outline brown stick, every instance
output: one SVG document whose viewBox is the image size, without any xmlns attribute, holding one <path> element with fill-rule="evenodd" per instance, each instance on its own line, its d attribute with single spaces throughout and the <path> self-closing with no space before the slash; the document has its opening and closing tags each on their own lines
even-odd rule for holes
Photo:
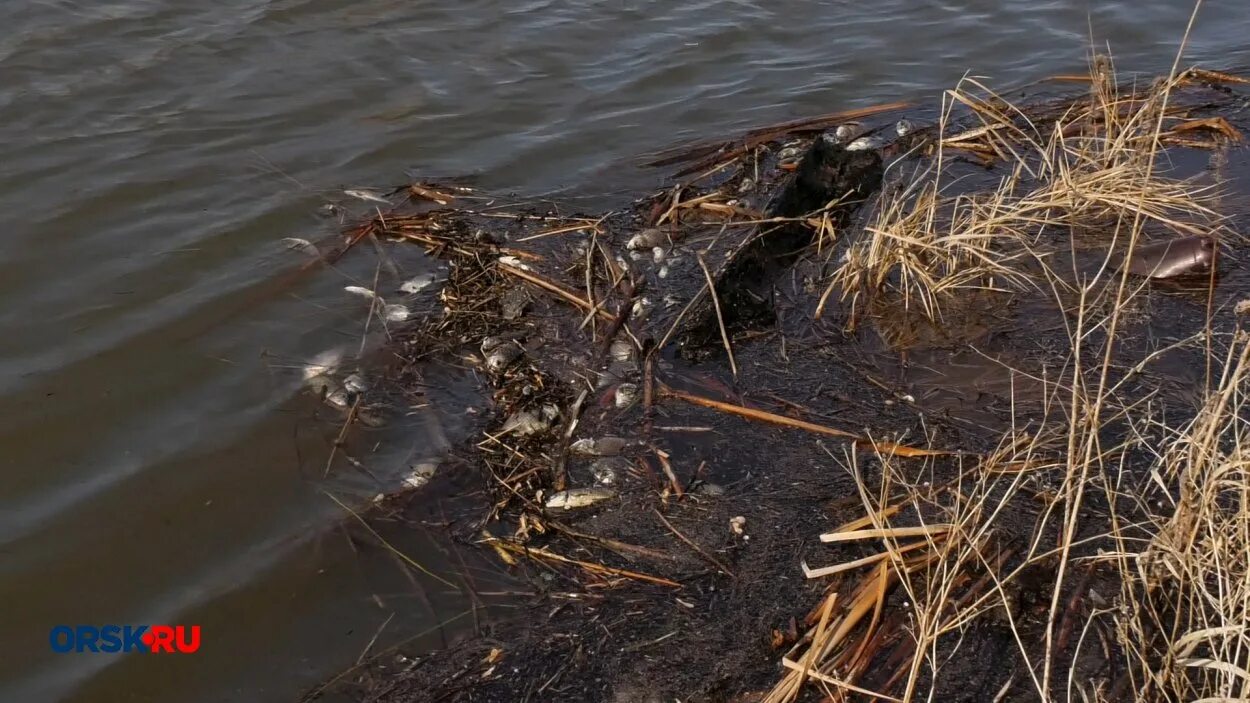
<svg viewBox="0 0 1250 703">
<path fill-rule="evenodd" d="M 554 561 L 574 565 L 593 573 L 623 577 L 675 588 L 680 588 L 681 584 L 667 579 L 622 569 L 610 567 L 600 564 L 578 560 L 560 555 L 541 548 L 530 548 L 516 543 L 503 540 L 493 540 L 492 544 L 496 544 L 506 550 L 534 558 L 548 559 Z"/>
<path fill-rule="evenodd" d="M 756 409 L 723 402 L 679 391 L 659 383 L 661 395 L 755 420 L 761 421 L 819 434 L 847 439 L 857 445 L 862 444 L 882 453 L 903 457 L 951 456 L 965 455 L 962 451 L 918 448 L 870 439 L 849 431 L 824 426 Z"/>
<path fill-rule="evenodd" d="M 696 252 L 696 258 L 705 275 L 722 339 L 725 349 L 727 353 L 733 376 L 736 382 L 738 374 L 731 344 L 725 326 L 718 298 L 715 289 L 715 283 L 711 274 L 701 255 Z"/>
<path fill-rule="evenodd" d="M 664 473 L 669 480 L 674 492 L 678 498 L 683 497 L 684 492 L 668 459 L 669 455 L 661 450 L 652 448 L 661 464 Z"/>
<path fill-rule="evenodd" d="M 584 310 L 593 310 L 597 308 L 573 292 L 556 283 L 547 280 L 530 272 L 505 264 L 498 264 L 498 268 L 505 273 L 517 277 L 543 289 Z M 613 320 L 613 314 L 598 307 L 598 316 L 608 320 Z"/>
</svg>

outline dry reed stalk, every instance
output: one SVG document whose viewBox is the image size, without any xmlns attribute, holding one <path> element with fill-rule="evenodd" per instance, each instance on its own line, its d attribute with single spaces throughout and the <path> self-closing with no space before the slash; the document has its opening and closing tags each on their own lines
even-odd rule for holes
<svg viewBox="0 0 1250 703">
<path fill-rule="evenodd" d="M 496 538 L 492 538 L 486 542 L 516 554 L 536 559 L 553 561 L 572 565 L 594 574 L 602 576 L 614 576 L 656 584 L 674 588 L 680 588 L 681 584 L 664 578 L 590 562 L 570 558 L 550 551 L 544 548 L 535 548 Z"/>
<path fill-rule="evenodd" d="M 957 451 L 919 448 L 876 440 L 851 432 L 804 421 L 773 413 L 733 404 L 679 391 L 660 384 L 658 390 L 661 396 L 680 400 L 697 405 L 755 420 L 849 440 L 853 443 L 891 456 L 912 457 L 954 456 L 964 454 Z"/>
<path fill-rule="evenodd" d="M 715 282 L 701 254 L 696 253 L 696 258 L 705 276 L 709 293 L 711 297 L 723 344 L 727 354 L 733 377 L 737 381 L 738 372 L 730 340 L 724 324 L 724 320 L 715 288 Z"/>
</svg>

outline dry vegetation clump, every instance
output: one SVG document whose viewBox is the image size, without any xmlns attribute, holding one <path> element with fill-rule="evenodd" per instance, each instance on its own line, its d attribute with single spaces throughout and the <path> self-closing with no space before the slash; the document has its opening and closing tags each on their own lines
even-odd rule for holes
<svg viewBox="0 0 1250 703">
<path fill-rule="evenodd" d="M 1168 177 L 1160 161 L 1170 140 L 1188 132 L 1168 97 L 1191 73 L 1179 74 L 1136 91 L 1117 89 L 1109 60 L 1093 61 L 1090 97 L 1046 116 L 1017 109 L 972 79 L 946 95 L 942 134 L 956 102 L 973 110 L 982 126 L 940 140 L 933 161 L 891 194 L 887 191 L 862 239 L 851 245 L 834 278 L 853 307 L 882 294 L 939 320 L 943 303 L 961 291 L 1034 289 L 1052 294 L 1064 315 L 1072 352 L 1061 372 L 1049 378 L 1042 416 L 1018 417 L 992 456 L 951 469 L 931 460 L 921 467 L 879 454 L 868 471 L 853 451 L 837 458 L 859 485 L 864 516 L 820 536 L 821 542 L 880 546 L 868 555 L 805 570 L 808 578 L 831 579 L 822 601 L 807 617 L 808 632 L 783 658 L 784 673 L 764 701 L 778 703 L 800 700 L 814 686 L 826 699 L 940 700 L 960 689 L 958 662 L 989 627 L 1015 643 L 1014 669 L 986 673 L 997 688 L 994 700 L 1109 700 L 1226 701 L 1250 699 L 1250 438 L 1247 409 L 1250 334 L 1237 330 L 1223 358 L 1212 358 L 1217 341 L 1210 328 L 1179 343 L 1206 347 L 1210 380 L 1196 417 L 1176 427 L 1175 410 L 1132 381 L 1149 356 L 1126 370 L 1117 354 L 1127 325 L 1124 311 L 1147 287 L 1111 261 L 1112 249 L 1132 250 L 1156 235 L 1214 237 L 1224 234 L 1211 189 Z M 991 193 L 953 193 L 958 181 L 947 177 L 955 149 L 1010 163 L 1010 172 Z M 1092 274 L 1074 276 L 1054 261 L 1060 248 L 1073 246 L 1076 229 L 1102 231 L 1105 252 Z"/>
<path fill-rule="evenodd" d="M 1250 417 L 1247 413 L 1250 369 L 1250 337 L 1240 331 L 1226 356 L 1222 379 L 1191 423 L 1173 432 L 1156 426 L 1168 437 L 1160 446 L 1149 484 L 1135 496 L 1146 516 L 1141 539 L 1134 539 L 1129 525 L 1121 525 L 1115 560 L 1123 580 L 1121 606 L 1108 613 L 1130 658 L 1120 696 L 1141 700 L 1210 701 L 1246 700 L 1250 695 L 1250 527 Z"/>
<path fill-rule="evenodd" d="M 1142 88 L 1120 88 L 1109 59 L 1097 56 L 1091 66 L 1089 98 L 1040 110 L 1017 107 L 971 77 L 943 96 L 940 131 L 933 158 L 906 180 L 888 188 L 864 234 L 849 249 L 834 274 L 834 283 L 855 311 L 879 294 L 890 294 L 908 309 L 919 309 L 932 320 L 941 318 L 943 301 L 968 289 L 1013 290 L 1039 285 L 1038 259 L 1045 268 L 1047 259 L 1077 231 L 1097 231 L 1106 251 L 1128 245 L 1133 231 L 1165 231 L 1185 235 L 1213 236 L 1220 231 L 1220 219 L 1210 204 L 1216 194 L 1211 188 L 1168 177 L 1156 160 L 1161 147 L 1202 126 L 1231 138 L 1240 138 L 1226 122 L 1182 120 L 1182 110 L 1168 107 L 1172 90 L 1189 79 L 1185 74 Z M 960 192 L 963 168 L 970 159 L 986 164 L 1007 163 L 1010 171 L 990 191 Z M 950 135 L 955 108 L 967 108 L 979 124 Z"/>
</svg>

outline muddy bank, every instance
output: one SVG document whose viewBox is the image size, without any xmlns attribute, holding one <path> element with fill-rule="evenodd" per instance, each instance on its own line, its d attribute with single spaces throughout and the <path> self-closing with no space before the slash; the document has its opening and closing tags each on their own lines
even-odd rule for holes
<svg viewBox="0 0 1250 703">
<path fill-rule="evenodd" d="M 359 700 L 786 701 L 845 697 L 1034 700 L 1071 675 L 1106 700 L 1127 700 L 1142 692 L 1136 657 L 1120 621 L 1094 617 L 1138 592 L 1105 555 L 1150 537 L 1151 504 L 1121 503 L 1150 480 L 1156 415 L 1183 423 L 1216 385 L 1236 321 L 1231 304 L 1250 291 L 1236 263 L 1238 210 L 1213 201 L 1196 185 L 1244 168 L 1237 115 L 1245 103 L 1236 77 L 1195 71 L 1145 89 L 1118 84 L 1095 64 L 1087 89 L 1011 107 L 989 92 L 961 86 L 958 112 L 888 106 L 780 125 L 662 155 L 653 163 L 678 169 L 672 184 L 612 212 L 568 214 L 547 203 L 521 203 L 440 183 L 408 185 L 412 206 L 353 227 L 335 256 L 374 236 L 411 241 L 448 262 L 437 314 L 406 323 L 396 335 L 394 384 L 419 389 L 429 369 L 446 364 L 473 368 L 490 400 L 480 437 L 435 471 L 429 466 L 375 510 L 413 522 L 435 522 L 428 495 L 453 488 L 479 496 L 478 507 L 441 523 L 533 589 L 517 618 L 479 623 L 478 632 L 442 651 L 368 657 L 334 688 Z M 1171 246 L 1182 235 L 1213 243 Z M 1171 164 L 1154 171 L 1156 147 Z M 346 398 L 350 423 L 361 403 Z"/>
</svg>

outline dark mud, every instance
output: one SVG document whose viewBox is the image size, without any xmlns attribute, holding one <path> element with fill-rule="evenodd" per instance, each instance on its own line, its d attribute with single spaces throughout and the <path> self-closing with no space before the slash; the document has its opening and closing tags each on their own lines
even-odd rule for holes
<svg viewBox="0 0 1250 703">
<path fill-rule="evenodd" d="M 475 369 L 489 398 L 480 440 L 459 448 L 423 489 L 389 498 L 380 509 L 393 519 L 442 528 L 489 554 L 528 592 L 514 617 L 479 619 L 473 632 L 437 651 L 375 656 L 333 686 L 339 694 L 363 701 L 759 701 L 779 681 L 782 657 L 814 630 L 824 594 L 854 587 L 857 573 L 808 580 L 800 565 L 835 564 L 871 555 L 872 545 L 822 545 L 817 536 L 866 514 L 860 488 L 882 486 L 882 459 L 865 444 L 740 417 L 680 400 L 687 394 L 907 446 L 958 450 L 958 455 L 905 460 L 915 482 L 935 488 L 918 512 L 942 508 L 942 487 L 966 475 L 1014 427 L 1028 427 L 1049 412 L 1046 380 L 1068 363 L 1072 352 L 1064 311 L 1043 295 L 993 292 L 964 296 L 936 324 L 881 299 L 856 325 L 835 304 L 816 320 L 823 284 L 843 246 L 817 240 L 810 225 L 779 221 L 826 209 L 838 231 L 854 237 L 886 175 L 921 166 L 924 133 L 880 150 L 852 152 L 817 136 L 838 123 L 829 120 L 718 146 L 728 165 L 608 213 L 570 215 L 542 205 L 513 206 L 480 194 L 459 194 L 454 208 L 419 199 L 412 213 L 369 223 L 352 233 L 409 238 L 448 260 L 444 314 L 415 324 L 395 349 L 397 384 L 419 388 L 431 368 L 453 365 Z M 1233 329 L 1232 304 L 1250 292 L 1235 240 L 1224 241 L 1215 273 L 1154 283 L 1125 315 L 1127 328 L 1113 363 L 1128 379 L 1125 390 L 1148 389 L 1177 414 L 1191 413 L 1205 374 L 1200 344 L 1160 351 L 1199 332 L 1210 307 L 1218 335 Z M 1052 596 L 1054 564 L 1040 559 L 1011 580 L 999 608 L 957 633 L 932 699 L 945 701 L 1034 700 L 1037 695 L 1015 641 L 1040 641 Z M 1095 627 L 1087 636 L 1103 641 L 1072 662 L 1073 631 L 1120 589 L 1098 569 L 1078 567 L 1065 583 L 1057 667 L 1114 693 L 1124 677 L 1113 633 Z M 985 548 L 989 564 L 1012 571 L 1031 542 L 1059 543 L 1055 527 L 1041 518 L 1053 501 L 1054 475 L 1031 474 Z M 896 695 L 899 669 L 909 659 L 908 594 L 892 589 L 857 685 Z M 1177 176 L 1226 180 L 1233 231 L 1244 218 L 1246 155 L 1221 143 L 1216 150 L 1176 147 L 1170 161 Z M 1236 116 L 1245 101 L 1225 86 L 1202 86 L 1190 99 L 1195 114 L 1217 110 Z M 578 509 L 544 507 L 557 491 L 594 487 L 612 496 Z M 616 458 L 585 457 L 570 448 L 573 441 L 610 436 L 628 440 Z M 1106 253 L 1096 241 L 1086 250 L 1075 234 L 1062 240 L 1072 271 L 1088 269 Z M 970 158 L 956 175 L 969 191 L 991 186 L 1001 175 Z M 968 600 L 992 587 L 985 569 L 953 575 Z M 431 496 L 457 494 L 460 509 L 450 516 Z M 887 129 L 898 114 L 865 117 L 871 128 Z M 717 280 L 715 300 L 708 296 L 701 256 Z M 1089 556 L 1108 545 L 1091 539 L 1072 556 Z M 1109 509 L 1095 495 L 1083 507 L 1092 514 Z M 734 373 L 723 345 L 722 324 L 732 344 Z M 934 115 L 910 115 L 919 124 L 932 124 Z M 820 700 L 810 688 L 799 700 Z"/>
</svg>

